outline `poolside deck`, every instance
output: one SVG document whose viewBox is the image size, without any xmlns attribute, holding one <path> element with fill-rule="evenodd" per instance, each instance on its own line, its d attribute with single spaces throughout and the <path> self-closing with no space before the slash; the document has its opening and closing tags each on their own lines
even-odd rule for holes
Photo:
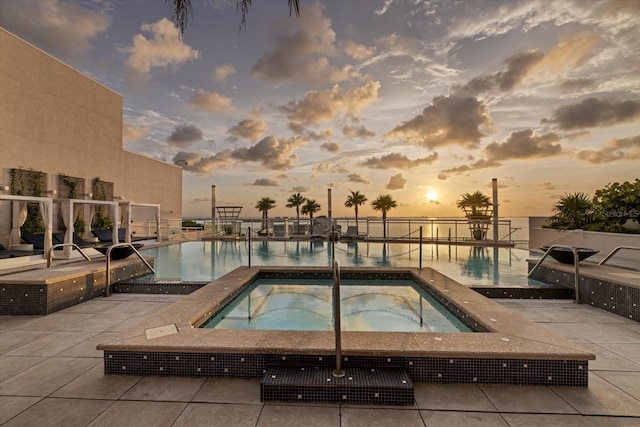
<svg viewBox="0 0 640 427">
<path fill-rule="evenodd" d="M 260 402 L 260 380 L 128 376 L 107 376 L 103 374 L 102 352 L 96 349 L 96 344 L 115 337 L 122 331 L 184 297 L 178 296 L 115 294 L 109 298 L 98 298 L 47 316 L 0 316 L 0 426 L 54 425 L 77 426 L 176 426 L 211 425 L 214 419 L 217 425 L 250 426 L 304 425 L 309 426 L 464 426 L 481 425 L 522 427 L 542 425 L 628 427 L 640 425 L 640 324 L 586 305 L 577 305 L 568 301 L 534 300 L 496 300 L 504 307 L 514 309 L 540 326 L 562 336 L 596 354 L 596 360 L 590 363 L 589 388 L 542 386 L 515 386 L 416 384 L 414 405 L 399 407 L 375 407 L 360 405 L 318 404 L 284 404 Z"/>
</svg>

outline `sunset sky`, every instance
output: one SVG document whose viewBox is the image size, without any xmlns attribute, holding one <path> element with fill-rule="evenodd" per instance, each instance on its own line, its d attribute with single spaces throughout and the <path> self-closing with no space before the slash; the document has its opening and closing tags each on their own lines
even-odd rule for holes
<svg viewBox="0 0 640 427">
<path fill-rule="evenodd" d="M 260 216 L 254 204 L 266 195 L 278 202 L 269 215 L 295 216 L 295 210 L 286 208 L 286 200 L 294 191 L 317 200 L 326 215 L 328 187 L 333 191 L 333 216 L 353 215 L 353 210 L 342 206 L 351 189 L 365 194 L 370 201 L 360 209 L 360 216 L 379 216 L 369 205 L 381 193 L 390 193 L 399 205 L 389 216 L 462 216 L 455 205 L 461 194 L 479 190 L 490 196 L 492 177 L 500 182 L 500 216 L 546 216 L 560 195 L 580 191 L 590 194 L 611 182 L 632 180 L 640 176 L 640 0 L 594 1 L 581 0 L 497 1 L 346 0 L 321 2 L 301 0 L 301 17 L 290 17 L 286 0 L 254 0 L 243 30 L 235 0 L 193 0 L 193 14 L 181 42 L 171 19 L 171 7 L 163 0 L 0 0 L 0 25 L 124 96 L 124 149 L 183 166 L 183 217 L 210 215 L 210 185 L 216 185 L 218 205 L 244 205 L 243 216 Z"/>
</svg>

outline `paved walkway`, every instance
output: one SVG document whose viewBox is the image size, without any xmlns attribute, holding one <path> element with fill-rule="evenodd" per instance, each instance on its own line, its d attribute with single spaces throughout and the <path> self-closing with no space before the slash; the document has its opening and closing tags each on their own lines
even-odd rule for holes
<svg viewBox="0 0 640 427">
<path fill-rule="evenodd" d="M 640 324 L 586 305 L 576 305 L 569 301 L 527 300 L 499 300 L 500 302 L 572 341 L 578 342 L 597 355 L 597 360 L 590 363 L 590 388 L 416 384 L 415 405 L 407 407 L 371 407 L 355 405 L 261 403 L 259 399 L 259 381 L 191 378 L 103 376 L 102 352 L 95 350 L 96 344 L 115 336 L 145 315 L 180 298 L 176 296 L 116 295 L 106 298 L 99 298 L 48 316 L 0 316 L 0 425 L 5 426 L 235 426 L 394 426 L 465 426 L 603 426 L 640 426 Z"/>
</svg>

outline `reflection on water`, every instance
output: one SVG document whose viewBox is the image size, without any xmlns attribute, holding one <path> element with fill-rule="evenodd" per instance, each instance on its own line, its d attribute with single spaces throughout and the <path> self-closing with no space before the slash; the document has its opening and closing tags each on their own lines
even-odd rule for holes
<svg viewBox="0 0 640 427">
<path fill-rule="evenodd" d="M 263 266 L 307 266 L 330 267 L 334 252 L 342 266 L 375 267 L 420 267 L 420 249 L 418 244 L 361 242 L 340 243 L 304 241 L 287 241 L 253 242 L 250 251 L 247 241 L 203 241 L 184 243 L 143 250 L 143 255 L 155 257 L 156 273 L 155 280 L 208 281 L 219 277 L 242 265 Z M 528 251 L 514 248 L 496 248 L 429 244 L 422 247 L 422 267 L 431 267 L 459 282 L 468 286 L 545 286 L 540 282 L 526 278 Z"/>
<path fill-rule="evenodd" d="M 259 279 L 251 287 L 240 294 L 234 301 L 201 327 L 225 329 L 286 330 L 333 330 L 332 299 L 332 280 L 310 279 L 284 280 L 276 279 Z M 423 290 L 417 287 L 414 282 L 403 280 L 343 280 L 341 285 L 342 329 L 348 331 L 425 332 L 448 332 L 471 331 L 467 327 Z"/>
</svg>

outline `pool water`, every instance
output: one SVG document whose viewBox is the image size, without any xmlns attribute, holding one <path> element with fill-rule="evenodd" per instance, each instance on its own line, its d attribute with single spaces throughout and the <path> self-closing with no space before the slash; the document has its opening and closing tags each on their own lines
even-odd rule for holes
<svg viewBox="0 0 640 427">
<path fill-rule="evenodd" d="M 279 330 L 307 330 L 312 331 L 333 330 L 332 293 L 333 280 L 313 279 L 262 279 L 257 280 L 222 310 L 200 327 L 206 328 L 231 329 Z M 347 331 L 412 332 L 470 332 L 471 330 L 411 280 L 341 280 L 341 330 Z"/>
<path fill-rule="evenodd" d="M 333 253 L 343 267 L 353 266 L 364 267 L 419 267 L 420 258 L 419 245 L 415 244 L 364 242 L 336 243 L 335 248 L 331 242 L 285 241 L 253 242 L 250 251 L 247 242 L 201 241 L 176 244 L 143 250 L 143 255 L 154 257 L 156 274 L 143 279 L 161 281 L 210 281 L 218 278 L 240 266 L 248 266 L 250 258 L 252 266 L 313 266 L 330 267 Z M 422 267 L 431 267 L 462 284 L 468 286 L 509 287 L 548 287 L 553 285 L 527 278 L 527 261 L 530 251 L 513 248 L 498 248 L 429 244 L 422 247 Z"/>
</svg>

